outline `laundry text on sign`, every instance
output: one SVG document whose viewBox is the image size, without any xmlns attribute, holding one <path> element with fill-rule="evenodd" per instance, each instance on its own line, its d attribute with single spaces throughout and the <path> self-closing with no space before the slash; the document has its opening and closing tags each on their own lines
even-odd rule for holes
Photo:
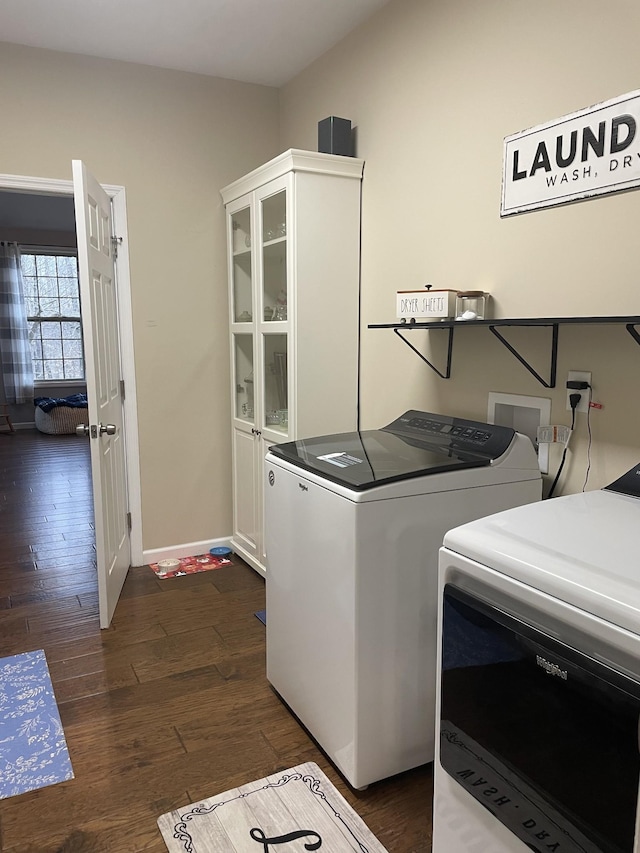
<svg viewBox="0 0 640 853">
<path fill-rule="evenodd" d="M 584 163 L 594 157 L 601 159 L 607 154 L 619 153 L 629 147 L 635 139 L 637 126 L 635 118 L 630 115 L 622 115 L 613 119 L 609 130 L 605 121 L 601 121 L 596 132 L 589 125 L 583 128 L 581 136 L 579 162 Z M 520 169 L 519 159 L 520 151 L 516 148 L 513 155 L 513 180 L 520 180 L 533 176 L 540 168 L 547 172 L 552 172 L 552 158 L 549 153 L 545 140 L 539 142 L 529 171 Z M 556 137 L 553 160 L 556 167 L 565 169 L 573 164 L 578 154 L 578 131 L 573 129 L 567 139 L 561 135 Z M 589 166 L 582 170 L 585 176 L 592 172 Z M 632 157 L 627 157 L 628 161 L 630 166 Z M 618 162 L 617 159 L 609 162 Z"/>
<path fill-rule="evenodd" d="M 503 181 L 501 209 L 502 216 L 633 188 L 640 187 L 640 90 L 506 138 L 504 146 Z"/>
</svg>

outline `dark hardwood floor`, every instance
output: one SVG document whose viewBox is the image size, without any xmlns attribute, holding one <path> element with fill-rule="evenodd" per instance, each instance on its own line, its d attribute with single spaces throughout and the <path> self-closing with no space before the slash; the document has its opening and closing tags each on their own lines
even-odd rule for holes
<svg viewBox="0 0 640 853">
<path fill-rule="evenodd" d="M 237 557 L 231 566 L 190 576 L 159 580 L 148 566 L 131 569 L 110 630 L 99 631 L 88 442 L 72 436 L 46 436 L 34 431 L 19 431 L 12 435 L 0 433 L 0 657 L 44 648 L 75 774 L 75 779 L 0 801 L 0 850 L 10 853 L 97 851 L 106 853 L 167 852 L 155 820 L 161 814 L 308 760 L 318 763 L 390 853 L 425 853 L 431 849 L 431 767 L 423 767 L 373 785 L 363 792 L 353 792 L 270 688 L 265 677 L 265 628 L 253 614 L 264 606 L 264 581 Z"/>
</svg>

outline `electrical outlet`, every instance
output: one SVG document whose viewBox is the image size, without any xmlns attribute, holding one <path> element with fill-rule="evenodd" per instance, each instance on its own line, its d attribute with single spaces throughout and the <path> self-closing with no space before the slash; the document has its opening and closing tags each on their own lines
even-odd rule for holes
<svg viewBox="0 0 640 853">
<path fill-rule="evenodd" d="M 568 371 L 567 381 L 580 381 L 588 383 L 589 387 L 582 390 L 566 388 L 566 409 L 571 411 L 570 395 L 574 393 L 580 394 L 581 398 L 576 408 L 576 412 L 588 413 L 591 396 L 591 372 L 579 371 Z"/>
</svg>

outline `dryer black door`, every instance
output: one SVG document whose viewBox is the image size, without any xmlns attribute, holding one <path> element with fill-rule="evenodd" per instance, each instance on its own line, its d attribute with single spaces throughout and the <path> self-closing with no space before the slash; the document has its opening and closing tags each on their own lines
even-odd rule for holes
<svg viewBox="0 0 640 853">
<path fill-rule="evenodd" d="M 440 763 L 446 771 L 532 850 L 565 853 L 627 853 L 633 852 L 640 769 L 638 726 L 640 707 L 640 683 L 543 633 L 514 615 L 449 584 L 444 593 Z"/>
</svg>

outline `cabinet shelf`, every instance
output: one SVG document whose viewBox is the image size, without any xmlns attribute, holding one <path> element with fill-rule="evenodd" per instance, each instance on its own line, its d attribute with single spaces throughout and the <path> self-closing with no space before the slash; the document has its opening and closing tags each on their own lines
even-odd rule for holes
<svg viewBox="0 0 640 853">
<path fill-rule="evenodd" d="M 263 246 L 264 248 L 275 245 L 280 244 L 286 244 L 286 235 L 280 236 L 275 238 L 264 241 Z"/>
<path fill-rule="evenodd" d="M 368 329 L 390 329 L 435 372 L 443 379 L 449 379 L 451 374 L 451 365 L 453 346 L 454 329 L 461 329 L 467 327 L 488 327 L 493 334 L 536 379 L 546 388 L 554 388 L 556 384 L 557 356 L 559 329 L 560 325 L 625 325 L 627 331 L 640 346 L 640 334 L 637 328 L 640 324 L 640 316 L 630 316 L 608 316 L 492 319 L 465 321 L 448 320 L 415 322 L 400 322 L 384 324 L 369 324 Z M 503 327 L 516 327 L 547 328 L 551 329 L 549 377 L 547 382 L 498 330 Z M 408 340 L 403 336 L 402 332 L 411 329 L 448 330 L 448 340 L 446 364 L 444 372 L 433 364 Z"/>
</svg>

